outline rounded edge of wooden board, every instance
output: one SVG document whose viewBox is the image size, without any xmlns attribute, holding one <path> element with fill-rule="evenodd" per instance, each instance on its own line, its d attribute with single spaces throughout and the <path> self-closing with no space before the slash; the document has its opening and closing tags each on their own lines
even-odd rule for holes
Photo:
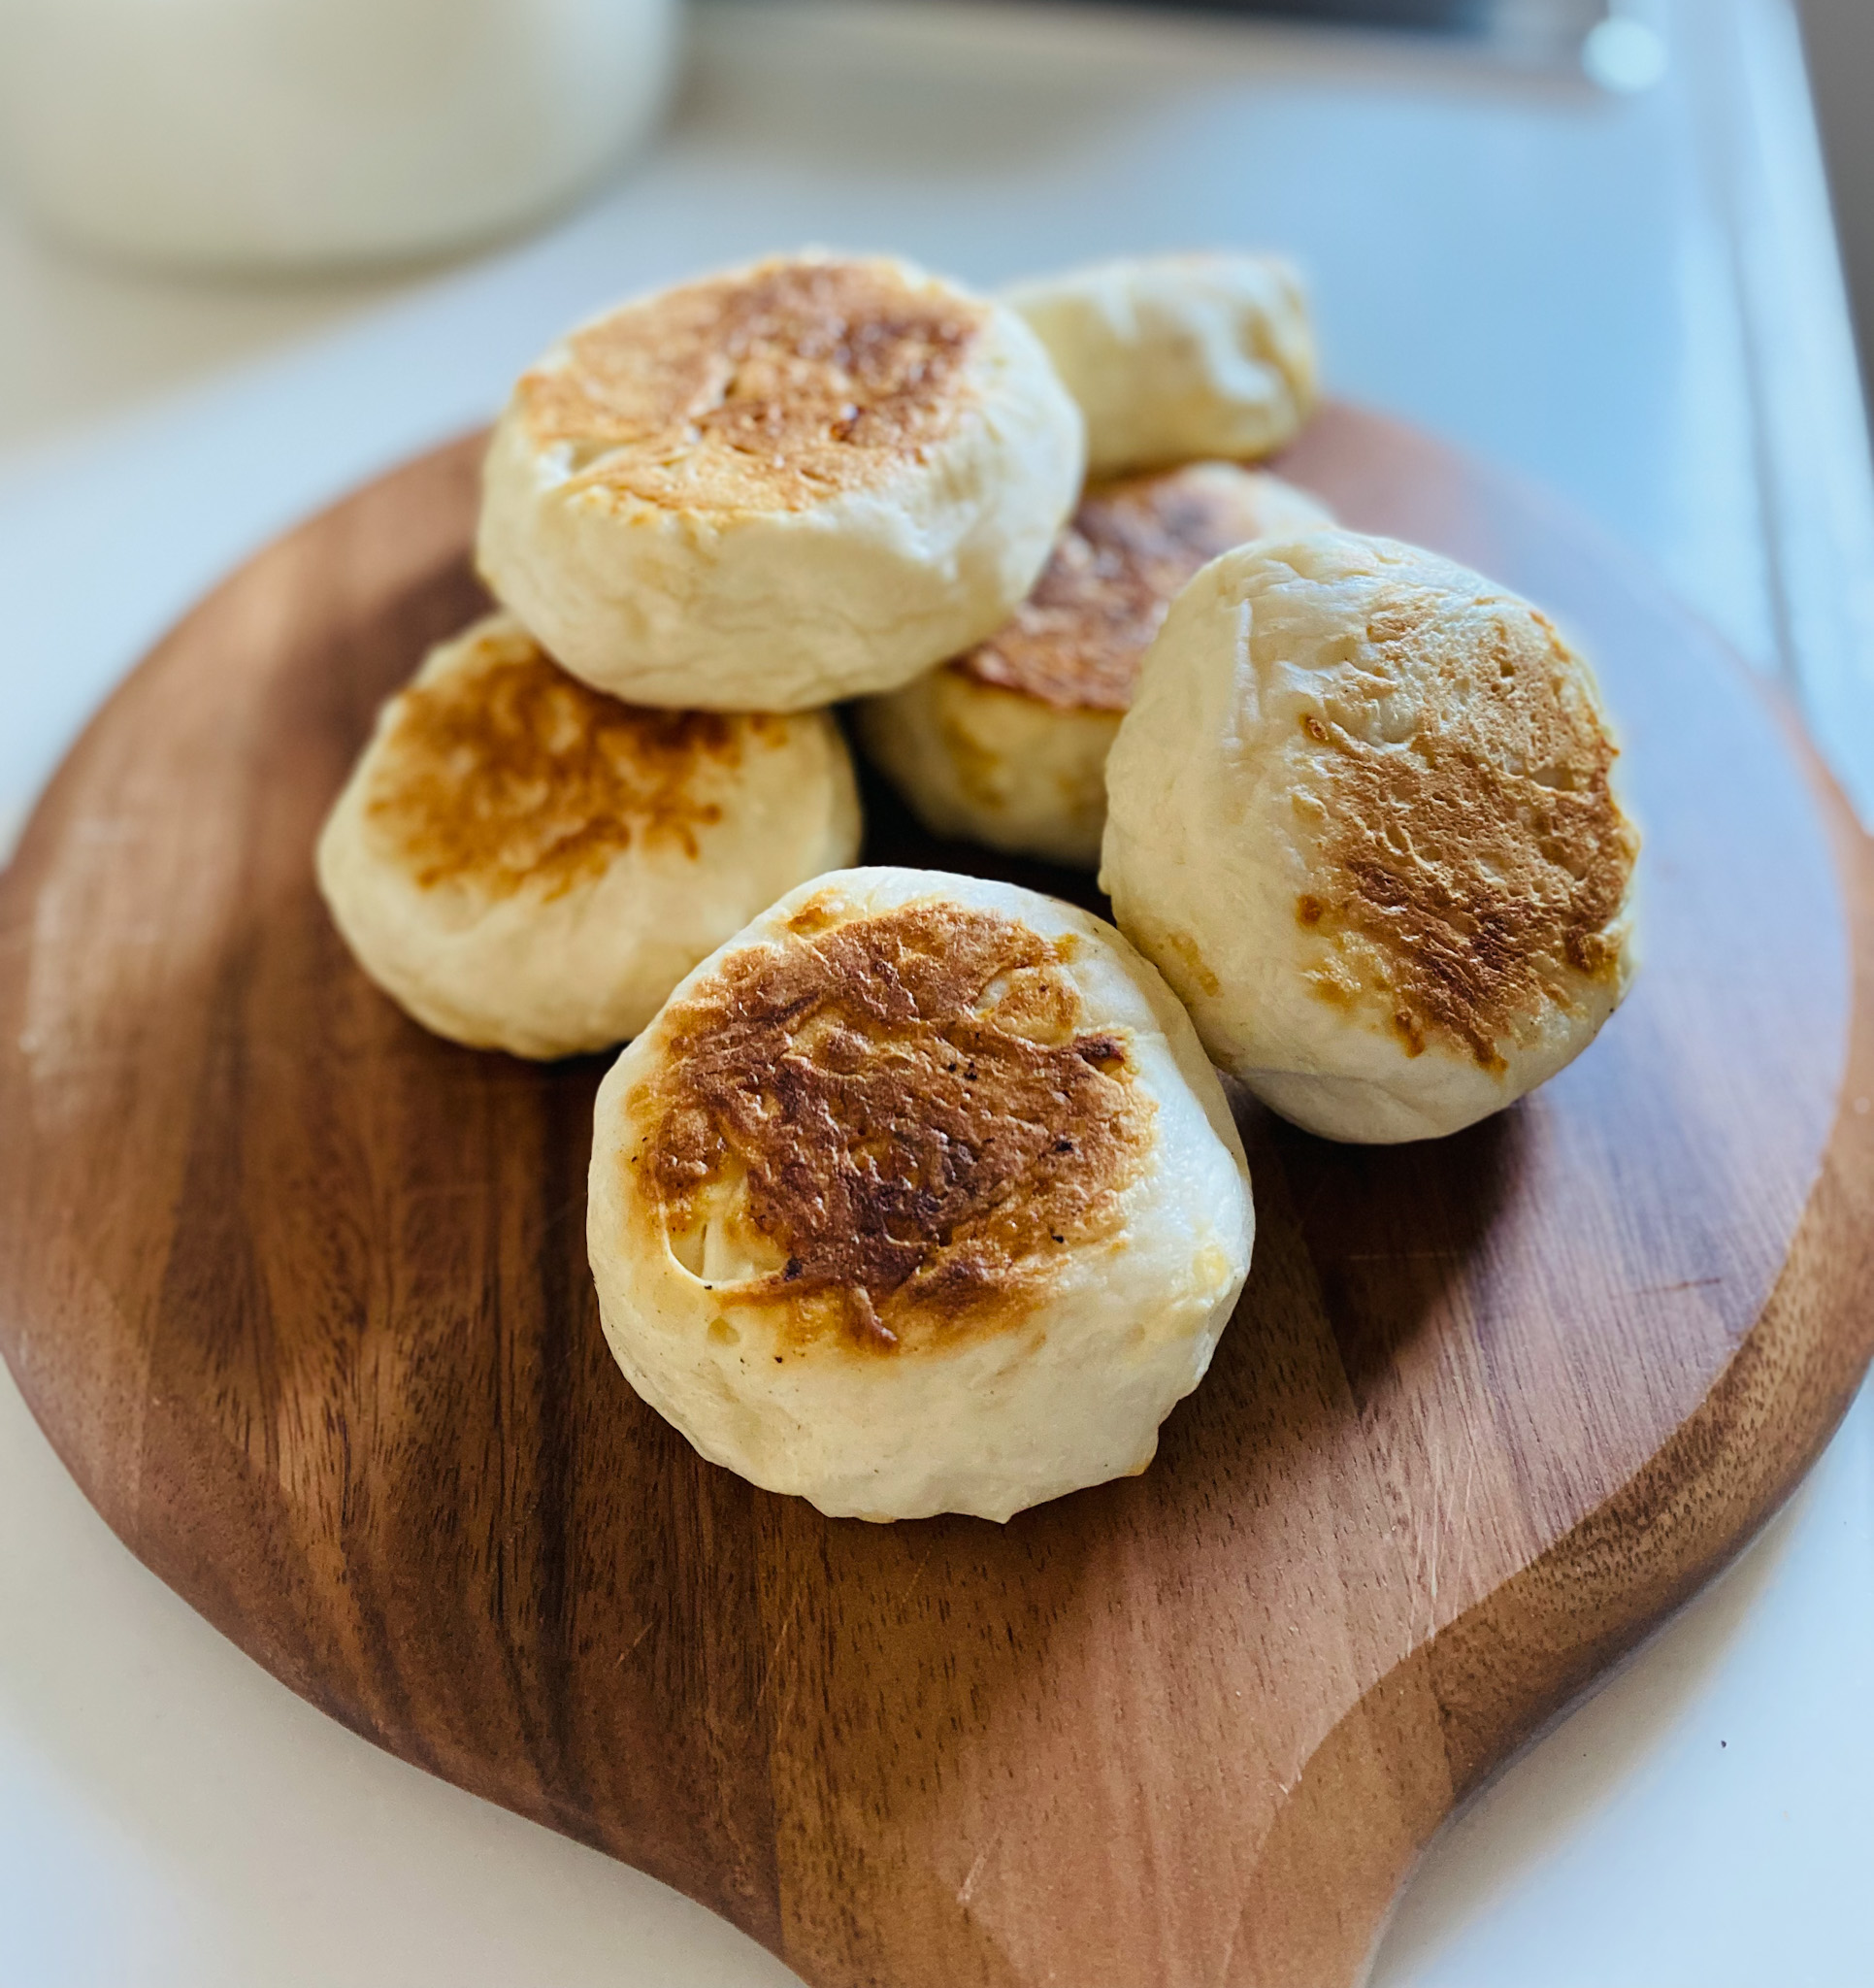
<svg viewBox="0 0 1874 1988">
<path fill-rule="evenodd" d="M 1823 816 L 1849 938 L 1850 1023 L 1838 1111 L 1786 1261 L 1763 1309 L 1698 1408 L 1625 1484 L 1532 1563 L 1414 1649 L 1362 1697 L 1315 1751 L 1279 1812 L 1242 1902 L 1231 1974 L 1222 1988 L 1366 1981 L 1392 1911 L 1430 1843 L 1485 1786 L 1608 1680 L 1614 1671 L 1751 1543 L 1807 1474 L 1850 1407 L 1874 1355 L 1874 845 L 1797 718 L 1773 691 L 1761 690 L 1766 721 L 1781 729 Z M 1331 1858 L 1339 1888 L 1322 1887 L 1317 1874 Z"/>
<path fill-rule="evenodd" d="M 66 794 L 82 780 L 90 755 L 101 748 L 120 709 L 137 696 L 173 651 L 189 645 L 222 615 L 237 613 L 248 592 L 260 593 L 275 566 L 290 566 L 311 535 L 355 520 L 373 498 L 387 502 L 408 484 L 430 483 L 444 498 L 435 505 L 433 565 L 440 569 L 459 561 L 473 531 L 473 507 L 465 506 L 460 531 L 447 525 L 446 496 L 452 484 L 460 493 L 477 489 L 487 428 L 477 426 L 390 465 L 279 530 L 242 556 L 236 565 L 163 629 L 92 711 L 27 810 L 0 874 L 0 950 L 6 947 L 16 892 L 30 898 L 45 838 L 56 833 Z M 99 1516 L 143 1566 L 181 1594 L 146 1544 L 134 1510 L 108 1497 L 104 1478 L 82 1453 L 81 1435 L 102 1438 L 98 1429 L 61 1428 L 47 1414 L 9 1322 L 0 1315 L 0 1351 L 38 1428 Z M 378 1744 L 378 1739 L 260 1656 L 196 1598 L 182 1595 L 187 1604 L 247 1654 L 317 1708 Z M 4 1249 L 0 1248 L 0 1298 L 10 1282 Z"/>
</svg>

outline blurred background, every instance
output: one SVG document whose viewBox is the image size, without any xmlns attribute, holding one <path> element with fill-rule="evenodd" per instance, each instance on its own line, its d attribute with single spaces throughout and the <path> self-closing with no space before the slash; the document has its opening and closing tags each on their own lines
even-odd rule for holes
<svg viewBox="0 0 1874 1988">
<path fill-rule="evenodd" d="M 1 449 L 327 322 L 423 279 L 440 260 L 480 254 L 620 182 L 694 83 L 680 0 L 0 0 L 0 422 Z M 1351 67 L 1413 68 L 1435 89 L 1486 65 L 1537 88 L 1570 78 L 1610 92 L 1645 92 L 1662 80 L 1673 35 L 1722 37 L 1725 25 L 1672 0 L 1181 0 L 1159 18 L 1259 19 L 1343 40 Z M 1857 320 L 1874 326 L 1874 120 L 1864 109 L 1874 71 L 1874 7 L 1865 0 L 1795 0 Z M 1069 42 L 1083 30 L 1068 4 L 1057 33 Z"/>
<path fill-rule="evenodd" d="M 407 282 L 424 266 L 519 233 L 608 184 L 649 144 L 684 76 L 682 0 L 0 0 L 0 351 L 35 351 L 32 392 L 0 390 L 0 447 L 231 352 L 266 344 Z M 1665 0 L 1176 0 L 1159 15 L 1306 24 L 1341 35 L 1363 62 L 1390 44 L 1402 67 L 1416 50 L 1442 50 L 1449 78 L 1476 59 L 1529 78 L 1575 76 L 1613 92 L 1650 89 L 1667 67 L 1667 14 L 1697 35 L 1698 8 Z M 1874 72 L 1874 7 L 1865 0 L 1795 0 L 1857 320 L 1874 325 L 1874 120 L 1864 110 Z M 128 302 L 139 319 L 118 345 L 88 319 Z M 181 271 L 224 280 L 214 295 L 167 281 Z M 299 276 L 291 293 L 263 279 Z M 225 281 L 248 277 L 246 296 Z"/>
</svg>

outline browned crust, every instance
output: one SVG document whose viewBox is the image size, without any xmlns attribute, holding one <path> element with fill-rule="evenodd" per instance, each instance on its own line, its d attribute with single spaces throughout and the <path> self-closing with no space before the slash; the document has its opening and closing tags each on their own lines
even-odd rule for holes
<svg viewBox="0 0 1874 1988">
<path fill-rule="evenodd" d="M 1617 983 L 1622 973 L 1623 923 L 1639 840 L 1613 793 L 1610 772 L 1618 755 L 1583 664 L 1544 615 L 1511 597 L 1461 603 L 1437 585 L 1392 586 L 1367 615 L 1364 695 L 1383 695 L 1417 713 L 1409 740 L 1376 743 L 1332 698 L 1299 719 L 1323 781 L 1298 795 L 1298 806 L 1321 817 L 1317 888 L 1297 897 L 1297 923 L 1330 941 L 1309 976 L 1316 995 L 1339 1007 L 1381 1005 L 1387 1027 L 1414 1057 L 1438 1041 L 1493 1072 L 1504 1068 L 1504 1052 L 1555 1008 L 1577 1009 L 1589 985 Z"/>
<path fill-rule="evenodd" d="M 742 1183 L 733 1216 L 746 1243 L 776 1267 L 734 1290 L 767 1308 L 787 1358 L 821 1344 L 878 1354 L 937 1348 L 1021 1326 L 1068 1249 L 1108 1237 L 1120 1223 L 1119 1200 L 1148 1155 L 1154 1108 L 1137 1084 L 1124 1035 L 1082 1029 L 1083 1001 L 1063 965 L 1075 942 L 1046 940 L 1014 919 L 935 898 L 871 916 L 847 919 L 824 893 L 792 918 L 787 944 L 738 950 L 663 1020 L 664 1066 L 630 1101 L 645 1138 L 624 1160 L 657 1230 L 675 1237 L 713 1206 L 724 1181 Z"/>
<path fill-rule="evenodd" d="M 692 282 L 620 309 L 570 339 L 565 362 L 528 373 L 517 385 L 517 404 L 537 447 L 570 446 L 583 484 L 656 506 L 688 510 L 805 510 L 843 491 L 873 486 L 905 460 L 918 458 L 952 429 L 962 406 L 960 375 L 989 320 L 989 307 L 936 284 L 915 283 L 886 261 L 776 261 L 743 273 Z"/>
<path fill-rule="evenodd" d="M 366 780 L 365 811 L 370 826 L 421 889 L 468 886 L 483 897 L 506 898 L 527 889 L 550 900 L 595 878 L 634 844 L 674 846 L 693 861 L 699 854 L 698 832 L 721 820 L 721 806 L 703 795 L 740 763 L 747 746 L 781 744 L 786 720 L 767 716 L 656 710 L 621 703 L 572 679 L 524 637 L 498 637 L 479 643 L 475 663 L 412 685 L 397 698 Z"/>
<path fill-rule="evenodd" d="M 1139 664 L 1175 596 L 1199 569 L 1228 549 L 1286 525 L 1306 499 L 1274 477 L 1217 462 L 1133 477 L 1088 488 L 1033 592 L 1002 630 L 951 665 L 979 681 L 1020 692 L 1059 709 L 1123 712 L 1129 708 Z"/>
</svg>

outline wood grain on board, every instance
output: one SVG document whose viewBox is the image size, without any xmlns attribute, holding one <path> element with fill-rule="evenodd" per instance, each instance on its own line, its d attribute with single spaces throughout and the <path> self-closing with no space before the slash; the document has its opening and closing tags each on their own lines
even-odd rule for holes
<svg viewBox="0 0 1874 1988">
<path fill-rule="evenodd" d="M 1498 475 L 1376 417 L 1331 409 L 1287 460 L 1346 516 L 1464 556 L 1556 611 L 1593 649 L 1628 740 L 1629 787 L 1646 829 L 1646 967 L 1631 1001 L 1579 1064 L 1511 1111 L 1442 1143 L 1337 1148 L 1244 1107 L 1260 1228 L 1252 1280 L 1205 1385 L 1172 1416 L 1150 1473 L 1018 1517 L 874 1526 L 830 1520 L 707 1465 L 635 1399 L 606 1354 L 584 1257 L 583 1184 L 597 1059 L 540 1068 L 437 1042 L 404 1018 L 350 964 L 312 889 L 311 843 L 382 697 L 480 603 L 466 565 L 477 450 L 471 440 L 391 475 L 268 549 L 194 613 L 111 701 L 43 800 L 0 895 L 0 1340 L 40 1422 L 107 1521 L 166 1581 L 293 1689 L 404 1758 L 652 1872 L 742 1925 L 819 1988 L 1339 1988 L 1363 1975 L 1379 1920 L 1420 1845 L 1477 1780 L 1723 1563 L 1789 1489 L 1839 1416 L 1874 1339 L 1874 899 L 1866 849 L 1821 777 L 1720 646 L 1587 530 Z M 922 843 L 880 802 L 871 852 L 898 860 L 978 860 Z"/>
</svg>

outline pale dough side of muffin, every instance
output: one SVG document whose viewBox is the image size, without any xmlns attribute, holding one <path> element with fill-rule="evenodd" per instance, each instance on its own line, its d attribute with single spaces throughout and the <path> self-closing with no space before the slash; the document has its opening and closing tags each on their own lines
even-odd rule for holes
<svg viewBox="0 0 1874 1988">
<path fill-rule="evenodd" d="M 947 667 L 927 673 L 900 690 L 860 705 L 854 718 L 864 753 L 884 772 L 931 832 L 1085 870 L 1097 869 L 1106 809 L 1104 768 L 1122 713 L 1104 710 L 1064 710 Z"/>
<path fill-rule="evenodd" d="M 1284 446 L 1307 418 L 1316 401 L 1318 365 L 1305 290 L 1294 266 L 1278 256 L 1221 251 L 1115 260 L 1019 282 L 1002 293 L 1035 329 L 1087 420 L 1088 475 L 1094 477 L 1206 457 L 1259 458 Z"/>
</svg>

